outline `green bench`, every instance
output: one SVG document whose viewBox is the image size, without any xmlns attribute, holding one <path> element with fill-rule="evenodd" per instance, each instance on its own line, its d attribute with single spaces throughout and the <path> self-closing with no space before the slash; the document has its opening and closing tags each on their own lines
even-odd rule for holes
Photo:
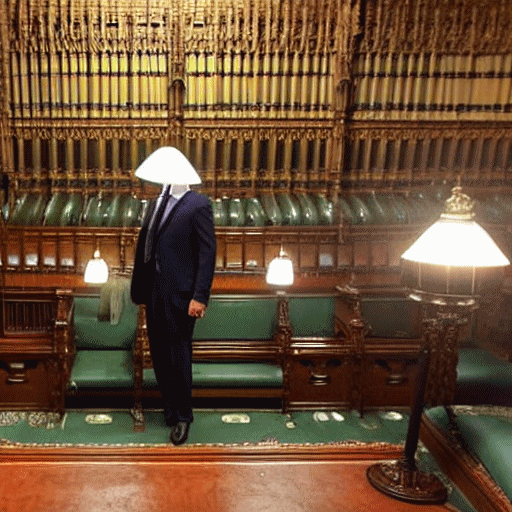
<svg viewBox="0 0 512 512">
<path fill-rule="evenodd" d="M 193 396 L 198 397 L 279 398 L 284 411 L 287 407 L 286 351 L 291 341 L 291 332 L 282 337 L 278 336 L 279 328 L 277 324 L 277 297 L 273 295 L 237 295 L 216 295 L 211 298 L 205 318 L 197 321 L 193 338 Z M 290 321 L 295 335 L 301 337 L 315 336 L 332 338 L 334 301 L 330 296 L 292 296 L 289 300 Z M 144 308 L 141 308 L 138 334 L 134 350 L 134 407 L 132 412 L 135 420 L 135 430 L 143 430 L 144 422 L 141 399 L 145 391 L 156 389 L 156 381 L 152 365 L 145 326 Z"/>
<path fill-rule="evenodd" d="M 448 475 L 467 497 L 478 512 L 512 511 L 512 445 L 510 441 L 512 434 L 512 416 L 510 408 L 498 406 L 454 406 L 456 430 L 454 431 L 444 407 L 434 407 L 425 411 L 422 439 L 434 456 L 444 473 Z"/>
<path fill-rule="evenodd" d="M 275 295 L 213 295 L 210 301 L 205 318 L 196 322 L 193 344 L 193 395 L 197 397 L 272 398 L 283 401 L 284 389 L 283 361 L 285 349 L 276 338 L 277 324 L 277 299 Z M 76 355 L 71 374 L 71 390 L 75 395 L 90 396 L 108 395 L 117 393 L 134 394 L 133 412 L 137 429 L 143 428 L 142 397 L 157 395 L 157 386 L 145 331 L 145 310 L 125 299 L 122 313 L 117 324 L 113 325 L 110 320 L 98 320 L 99 296 L 75 296 L 75 313 L 74 318 Z M 324 296 L 292 296 L 290 300 L 290 319 L 296 336 L 333 337 L 334 297 Z"/>
<path fill-rule="evenodd" d="M 512 364 L 497 357 L 488 351 L 479 347 L 466 345 L 459 349 L 459 359 L 457 369 L 457 384 L 456 403 L 464 405 L 483 405 L 512 406 Z"/>
<path fill-rule="evenodd" d="M 91 390 L 105 388 L 116 388 L 131 389 L 133 385 L 133 371 L 132 352 L 136 337 L 137 325 L 138 306 L 125 298 L 121 314 L 118 323 L 108 320 L 99 320 L 99 308 L 100 300 L 98 296 L 74 296 L 74 328 L 76 355 L 71 374 L 71 387 L 76 391 Z"/>
<path fill-rule="evenodd" d="M 350 322 L 356 319 L 364 324 L 364 344 L 361 357 L 365 356 L 371 362 L 389 373 L 388 382 L 391 378 L 397 383 L 405 383 L 407 378 L 407 364 L 412 364 L 416 361 L 421 341 L 421 311 L 419 303 L 407 298 L 405 290 L 380 288 L 367 290 L 348 287 L 339 287 L 340 301 L 337 308 L 336 319 L 337 329 L 349 337 L 358 335 L 350 327 Z M 512 406 L 512 364 L 502 360 L 480 346 L 476 337 L 477 328 L 474 323 L 467 326 L 459 343 L 455 403 L 465 405 L 490 404 L 506 406 Z M 380 392 L 377 381 L 370 383 L 371 391 L 365 402 L 372 406 L 373 396 Z M 393 362 L 398 363 L 398 371 L 392 367 Z"/>
<path fill-rule="evenodd" d="M 280 390 L 283 382 L 281 364 L 277 361 L 279 353 L 272 341 L 276 303 L 271 299 L 256 300 L 213 297 L 206 317 L 196 323 L 194 338 L 193 385 L 196 388 L 259 388 Z M 75 339 L 77 352 L 71 375 L 72 386 L 78 391 L 105 388 L 123 388 L 132 389 L 134 385 L 134 368 L 139 308 L 127 300 L 120 322 L 113 326 L 110 321 L 99 321 L 98 316 L 99 297 L 79 296 L 75 299 Z M 149 366 L 143 370 L 143 384 L 145 388 L 156 388 L 156 380 L 153 369 Z M 239 335 L 234 338 L 234 331 Z M 266 393 L 276 395 L 280 393 Z"/>
</svg>

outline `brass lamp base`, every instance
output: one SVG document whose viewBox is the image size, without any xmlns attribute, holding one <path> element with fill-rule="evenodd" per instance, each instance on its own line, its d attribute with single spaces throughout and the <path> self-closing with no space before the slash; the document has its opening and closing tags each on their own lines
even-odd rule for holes
<svg viewBox="0 0 512 512">
<path fill-rule="evenodd" d="M 438 504 L 447 501 L 447 490 L 441 481 L 434 475 L 408 468 L 404 460 L 387 463 L 378 463 L 371 466 L 367 469 L 367 477 L 370 483 L 379 491 L 394 498 L 404 501 L 419 504 Z"/>
</svg>

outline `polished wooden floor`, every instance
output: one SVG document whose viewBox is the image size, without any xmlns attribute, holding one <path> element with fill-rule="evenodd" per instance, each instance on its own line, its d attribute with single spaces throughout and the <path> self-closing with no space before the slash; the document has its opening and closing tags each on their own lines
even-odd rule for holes
<svg viewBox="0 0 512 512">
<path fill-rule="evenodd" d="M 131 512 L 200 511 L 225 512 L 237 511 L 246 512 L 367 512 L 374 509 L 383 512 L 431 511 L 436 512 L 455 510 L 449 506 L 420 506 L 397 501 L 380 494 L 366 481 L 365 470 L 372 462 L 368 453 L 337 454 L 331 449 L 314 451 L 304 447 L 297 451 L 283 453 L 278 450 L 237 449 L 235 454 L 229 450 L 178 449 L 141 450 L 133 456 L 126 452 L 116 456 L 113 450 L 83 456 L 77 451 L 68 452 L 60 450 L 50 452 L 19 450 L 11 448 L 0 450 L 0 511 L 5 512 L 99 512 L 108 511 Z M 386 459 L 394 456 L 393 450 L 384 450 L 379 455 Z"/>
</svg>

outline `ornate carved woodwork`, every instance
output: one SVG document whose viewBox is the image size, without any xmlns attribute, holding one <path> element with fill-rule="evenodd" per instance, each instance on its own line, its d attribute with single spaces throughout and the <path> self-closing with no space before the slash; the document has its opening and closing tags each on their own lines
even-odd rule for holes
<svg viewBox="0 0 512 512">
<path fill-rule="evenodd" d="M 338 293 L 335 314 L 335 332 L 350 355 L 353 376 L 350 389 L 350 403 L 353 408 L 358 409 L 362 415 L 365 409 L 384 405 L 391 406 L 410 406 L 412 387 L 417 368 L 417 355 L 420 344 L 419 338 L 401 336 L 399 332 L 386 337 L 382 334 L 374 334 L 362 311 L 362 301 L 366 297 L 404 298 L 404 290 L 395 286 L 381 287 L 356 287 L 351 283 L 337 287 Z M 385 317 L 386 313 L 381 311 L 380 315 Z"/>
<path fill-rule="evenodd" d="M 419 224 L 386 226 L 361 226 L 345 224 L 328 226 L 267 226 L 259 228 L 251 227 L 216 227 L 217 249 L 216 273 L 235 272 L 262 274 L 282 245 L 293 261 L 295 271 L 303 275 L 314 274 L 338 274 L 357 269 L 374 272 L 387 272 L 396 273 L 400 265 L 400 254 L 425 226 Z M 95 249 L 99 248 L 110 269 L 122 273 L 129 271 L 132 266 L 139 228 L 124 228 L 7 226 L 2 261 L 6 261 L 6 273 L 82 274 Z M 504 232 L 505 226 L 494 226 L 495 231 Z"/>
<path fill-rule="evenodd" d="M 72 316 L 73 311 L 71 290 L 21 290 L 20 289 L 2 289 L 2 314 L 0 326 L 0 408 L 11 410 L 26 410 L 47 411 L 63 414 L 65 393 L 74 357 L 73 323 Z"/>
<path fill-rule="evenodd" d="M 463 172 L 470 184 L 508 183 L 512 164 L 508 126 L 512 120 L 510 72 L 512 45 L 508 29 L 512 15 L 506 0 L 464 0 L 455 5 L 447 1 L 407 0 L 307 0 L 298 9 L 292 0 L 178 2 L 103 0 L 94 4 L 81 2 L 56 3 L 50 0 L 8 1 L 0 6 L 0 136 L 2 173 L 10 178 L 9 199 L 12 203 L 23 190 L 66 190 L 83 187 L 85 193 L 104 189 L 146 193 L 132 173 L 143 158 L 159 145 L 172 143 L 180 147 L 202 174 L 205 193 L 230 195 L 276 189 L 322 191 L 334 196 L 347 188 L 411 186 L 432 180 L 452 179 Z"/>
<path fill-rule="evenodd" d="M 460 334 L 469 321 L 474 308 L 465 307 L 432 306 L 424 319 L 424 338 L 422 342 L 428 345 L 430 352 L 429 366 L 424 398 L 425 403 L 432 406 L 441 405 L 448 406 L 453 405 L 456 391 L 456 386 L 458 355 L 458 345 L 460 338 Z"/>
</svg>

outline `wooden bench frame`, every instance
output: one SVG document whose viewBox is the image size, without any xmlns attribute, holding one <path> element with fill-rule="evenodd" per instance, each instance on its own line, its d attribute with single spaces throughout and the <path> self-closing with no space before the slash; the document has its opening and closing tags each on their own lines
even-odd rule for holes
<svg viewBox="0 0 512 512">
<path fill-rule="evenodd" d="M 28 290 L 24 289 L 2 289 L 1 294 L 0 345 L 0 363 L 7 374 L 5 386 L 13 386 L 0 402 L 0 408 L 11 410 L 47 411 L 63 415 L 65 410 L 65 394 L 75 353 L 73 330 L 73 299 L 71 290 L 51 289 Z"/>
<path fill-rule="evenodd" d="M 391 297 L 404 298 L 408 295 L 403 287 L 394 286 L 388 287 L 363 287 L 357 288 L 348 284 L 337 287 L 338 295 L 335 314 L 335 332 L 349 348 L 352 357 L 353 371 L 353 380 L 351 394 L 352 407 L 357 408 L 362 416 L 368 404 L 368 391 L 375 388 L 375 382 L 370 382 L 372 374 L 371 367 L 379 362 L 383 373 L 387 373 L 384 383 L 392 387 L 404 386 L 404 392 L 412 397 L 413 385 L 417 368 L 417 362 L 421 338 L 395 337 L 382 337 L 368 336 L 371 332 L 362 312 L 362 304 L 363 298 L 386 298 Z M 419 307 L 412 321 L 418 323 L 420 311 Z M 408 407 L 411 401 L 404 396 L 406 402 L 400 405 Z"/>
</svg>

